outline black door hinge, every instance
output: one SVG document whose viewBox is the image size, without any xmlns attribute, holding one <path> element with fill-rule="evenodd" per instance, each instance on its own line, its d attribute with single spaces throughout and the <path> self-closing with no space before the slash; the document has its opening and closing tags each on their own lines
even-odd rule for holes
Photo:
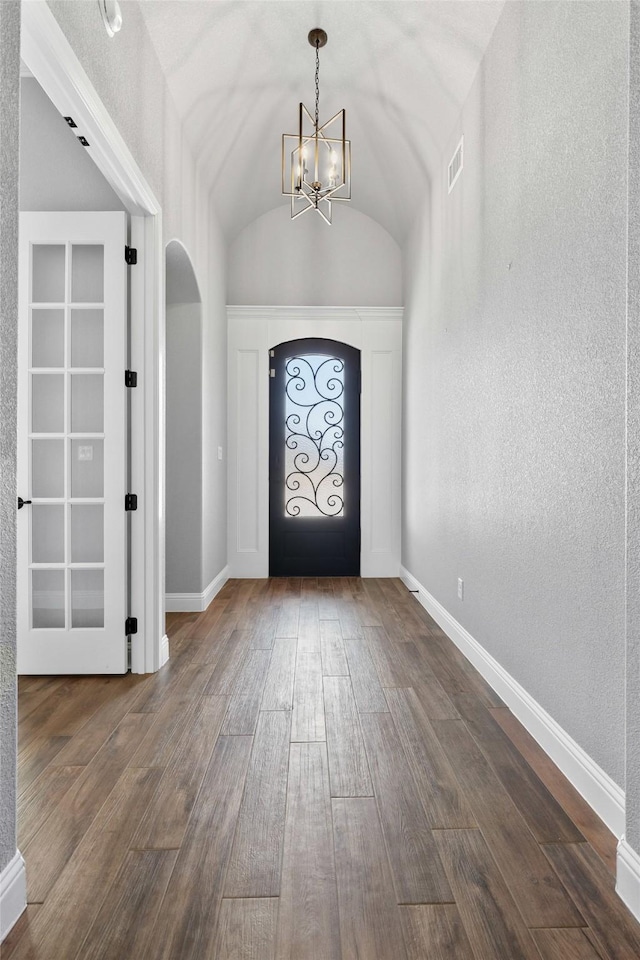
<svg viewBox="0 0 640 960">
<path fill-rule="evenodd" d="M 137 387 L 137 371 L 125 370 L 125 386 L 129 388 L 133 388 Z"/>
<path fill-rule="evenodd" d="M 126 494 L 125 499 L 125 511 L 133 511 L 137 510 L 138 504 L 138 498 L 136 494 Z"/>
<path fill-rule="evenodd" d="M 125 246 L 125 260 L 128 265 L 137 265 L 137 248 Z"/>
<path fill-rule="evenodd" d="M 125 622 L 125 635 L 127 636 L 135 634 L 138 632 L 138 623 L 137 618 L 133 617 L 128 617 Z"/>
</svg>

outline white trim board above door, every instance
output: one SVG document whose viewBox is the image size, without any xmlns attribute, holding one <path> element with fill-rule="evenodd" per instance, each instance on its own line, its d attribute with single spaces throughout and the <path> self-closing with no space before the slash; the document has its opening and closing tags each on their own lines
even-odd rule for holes
<svg viewBox="0 0 640 960">
<path fill-rule="evenodd" d="M 269 572 L 268 476 L 269 450 L 269 349 L 279 343 L 305 337 L 330 338 L 361 349 L 362 378 L 361 407 L 361 576 L 366 577 L 390 577 L 399 575 L 400 555 L 402 308 L 228 306 L 229 472 L 229 509 L 228 552 L 230 577 L 267 577 Z"/>
</svg>

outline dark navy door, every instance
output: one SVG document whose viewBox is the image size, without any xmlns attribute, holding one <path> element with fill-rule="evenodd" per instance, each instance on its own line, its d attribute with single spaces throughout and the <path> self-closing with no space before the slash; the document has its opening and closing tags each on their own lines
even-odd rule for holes
<svg viewBox="0 0 640 960">
<path fill-rule="evenodd" d="M 280 344 L 270 352 L 270 576 L 358 576 L 360 572 L 360 350 L 329 339 L 307 338 Z"/>
</svg>

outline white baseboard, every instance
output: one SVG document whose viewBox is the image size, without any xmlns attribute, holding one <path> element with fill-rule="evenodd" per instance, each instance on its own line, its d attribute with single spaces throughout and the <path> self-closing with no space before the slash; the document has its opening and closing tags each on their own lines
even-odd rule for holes
<svg viewBox="0 0 640 960">
<path fill-rule="evenodd" d="M 616 892 L 634 916 L 640 921 L 640 857 L 623 836 L 618 844 L 617 855 L 617 869 Z"/>
<path fill-rule="evenodd" d="M 534 699 L 405 568 L 401 567 L 401 579 L 439 625 L 501 698 L 562 772 L 618 839 L 623 835 L 625 827 L 625 793 L 593 760 L 584 750 Z"/>
<path fill-rule="evenodd" d="M 159 669 L 169 660 L 170 654 L 169 639 L 167 634 L 165 634 L 162 639 L 161 643 L 160 654 L 160 658 Z"/>
<path fill-rule="evenodd" d="M 165 597 L 165 608 L 167 612 L 204 612 L 225 584 L 229 578 L 229 566 L 226 567 L 216 576 L 202 593 L 167 593 Z"/>
<path fill-rule="evenodd" d="M 27 904 L 26 897 L 26 879 L 25 864 L 19 849 L 13 858 L 0 875 L 0 942 L 6 937 L 25 909 Z"/>
</svg>

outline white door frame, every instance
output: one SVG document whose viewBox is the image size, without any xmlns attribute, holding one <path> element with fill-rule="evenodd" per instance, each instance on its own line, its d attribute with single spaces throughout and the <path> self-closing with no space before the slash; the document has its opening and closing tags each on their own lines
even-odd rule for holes
<svg viewBox="0 0 640 960">
<path fill-rule="evenodd" d="M 22 60 L 62 115 L 74 117 L 78 134 L 87 137 L 91 157 L 131 215 L 131 245 L 138 249 L 138 264 L 130 270 L 131 308 L 131 365 L 138 373 L 138 387 L 132 391 L 132 491 L 139 496 L 139 510 L 132 515 L 132 536 L 131 547 L 132 581 L 131 613 L 138 618 L 138 633 L 132 637 L 132 671 L 139 674 L 157 671 L 168 658 L 168 641 L 164 632 L 165 519 L 164 514 L 164 330 L 164 267 L 161 207 L 45 0 L 22 2 Z"/>
<path fill-rule="evenodd" d="M 240 578 L 269 576 L 269 366 L 268 351 L 277 344 L 304 337 L 326 338 L 349 344 L 361 351 L 361 577 L 396 577 L 400 574 L 401 420 L 402 307 L 320 307 L 228 306 L 228 396 L 229 400 L 228 455 L 228 557 L 230 576 Z"/>
</svg>

